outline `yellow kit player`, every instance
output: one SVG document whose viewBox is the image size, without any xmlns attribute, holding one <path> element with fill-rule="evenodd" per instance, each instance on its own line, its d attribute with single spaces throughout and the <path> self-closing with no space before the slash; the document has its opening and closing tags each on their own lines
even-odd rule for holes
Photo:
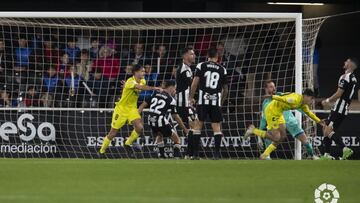
<svg viewBox="0 0 360 203">
<path fill-rule="evenodd" d="M 285 93 L 281 95 L 271 95 L 272 100 L 264 110 L 265 114 L 265 118 L 267 123 L 267 131 L 261 130 L 252 125 L 249 126 L 245 134 L 244 138 L 246 138 L 253 134 L 263 138 L 267 138 L 271 140 L 276 143 L 276 144 L 270 144 L 260 158 L 268 157 L 270 153 L 276 149 L 275 145 L 281 142 L 286 136 L 286 131 L 285 120 L 283 114 L 284 111 L 293 110 L 298 110 L 302 112 L 308 116 L 317 123 L 321 124 L 323 127 L 325 124 L 315 114 L 310 111 L 309 107 L 312 103 L 314 98 L 314 93 L 311 89 L 306 89 L 303 94 L 303 95 L 295 93 Z"/>
<path fill-rule="evenodd" d="M 117 102 L 112 116 L 111 130 L 105 137 L 103 141 L 102 145 L 100 149 L 100 154 L 103 155 L 104 154 L 112 139 L 115 137 L 119 130 L 121 128 L 127 123 L 134 126 L 134 129 L 131 133 L 124 146 L 127 152 L 132 152 L 131 144 L 138 138 L 140 134 L 143 130 L 143 124 L 139 113 L 137 107 L 137 102 L 141 91 L 153 90 L 157 90 L 162 92 L 162 88 L 158 87 L 153 87 L 147 86 L 144 78 L 145 72 L 144 68 L 137 64 L 132 67 L 132 72 L 133 76 L 126 81 L 124 85 L 121 97 L 119 102 Z"/>
</svg>

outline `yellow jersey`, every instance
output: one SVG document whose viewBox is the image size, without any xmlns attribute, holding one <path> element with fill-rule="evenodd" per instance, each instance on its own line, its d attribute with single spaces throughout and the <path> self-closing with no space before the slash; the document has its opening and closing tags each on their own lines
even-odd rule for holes
<svg viewBox="0 0 360 203">
<path fill-rule="evenodd" d="M 137 104 L 138 98 L 140 94 L 141 90 L 136 89 L 135 86 L 136 84 L 141 85 L 146 85 L 146 80 L 141 78 L 140 83 L 137 82 L 134 76 L 130 78 L 125 82 L 120 101 L 116 104 L 123 108 L 137 108 Z"/>
<path fill-rule="evenodd" d="M 295 93 L 286 93 L 282 95 L 273 95 L 272 98 L 273 99 L 270 103 L 267 108 L 269 108 L 270 107 L 272 112 L 276 113 L 281 114 L 285 111 L 292 110 L 299 110 L 306 114 L 308 116 L 317 123 L 321 121 L 314 113 L 310 111 L 310 109 L 308 105 L 302 103 L 303 101 L 303 95 Z"/>
</svg>

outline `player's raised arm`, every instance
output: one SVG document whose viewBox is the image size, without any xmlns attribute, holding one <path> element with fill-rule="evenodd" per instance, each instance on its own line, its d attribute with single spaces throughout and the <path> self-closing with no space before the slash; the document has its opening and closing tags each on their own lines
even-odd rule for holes
<svg viewBox="0 0 360 203">
<path fill-rule="evenodd" d="M 321 121 L 321 119 L 316 116 L 310 109 L 309 107 L 313 102 L 315 95 L 313 91 L 309 89 L 305 89 L 303 95 L 302 105 L 300 109 L 309 117 L 314 121 L 319 124 L 324 125 Z"/>
</svg>

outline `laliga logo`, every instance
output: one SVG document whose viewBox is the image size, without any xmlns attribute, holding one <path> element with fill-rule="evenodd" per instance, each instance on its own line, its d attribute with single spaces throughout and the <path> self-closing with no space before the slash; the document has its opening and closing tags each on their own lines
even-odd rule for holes
<svg viewBox="0 0 360 203">
<path fill-rule="evenodd" d="M 337 203 L 340 196 L 338 191 L 335 186 L 331 184 L 323 183 L 316 189 L 314 195 L 315 199 L 315 203 Z"/>
<path fill-rule="evenodd" d="M 7 122 L 3 123 L 0 127 L 0 136 L 3 140 L 8 141 L 9 141 L 9 134 L 17 134 L 19 130 L 24 132 L 20 134 L 20 139 L 24 141 L 29 141 L 35 138 L 36 133 L 40 139 L 44 141 L 55 141 L 55 128 L 52 124 L 48 122 L 44 122 L 39 125 L 37 129 L 36 128 L 31 122 L 29 122 L 24 123 L 25 119 L 27 119 L 30 121 L 34 120 L 34 116 L 30 114 L 23 114 L 18 118 L 17 123 L 17 127 L 14 123 L 10 122 Z M 47 127 L 50 131 L 49 135 L 45 135 L 44 136 L 43 131 Z M 24 134 L 28 131 L 29 128 L 30 130 L 30 135 L 28 135 L 28 136 Z"/>
</svg>

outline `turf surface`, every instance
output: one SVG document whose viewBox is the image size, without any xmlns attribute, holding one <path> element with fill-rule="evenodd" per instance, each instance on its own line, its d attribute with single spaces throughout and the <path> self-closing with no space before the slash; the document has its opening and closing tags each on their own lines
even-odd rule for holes
<svg viewBox="0 0 360 203">
<path fill-rule="evenodd" d="M 203 160 L 197 161 L 177 160 L 103 160 L 52 159 L 0 159 L 0 203 L 70 203 L 74 202 L 99 203 L 119 202 L 124 203 L 207 203 L 216 202 L 227 203 L 234 202 L 257 203 L 281 203 L 314 202 L 314 191 L 321 183 L 330 183 L 335 185 L 340 193 L 340 203 L 359 202 L 360 196 L 359 188 L 360 178 L 360 161 L 267 161 L 245 160 L 225 160 L 221 161 Z"/>
</svg>

